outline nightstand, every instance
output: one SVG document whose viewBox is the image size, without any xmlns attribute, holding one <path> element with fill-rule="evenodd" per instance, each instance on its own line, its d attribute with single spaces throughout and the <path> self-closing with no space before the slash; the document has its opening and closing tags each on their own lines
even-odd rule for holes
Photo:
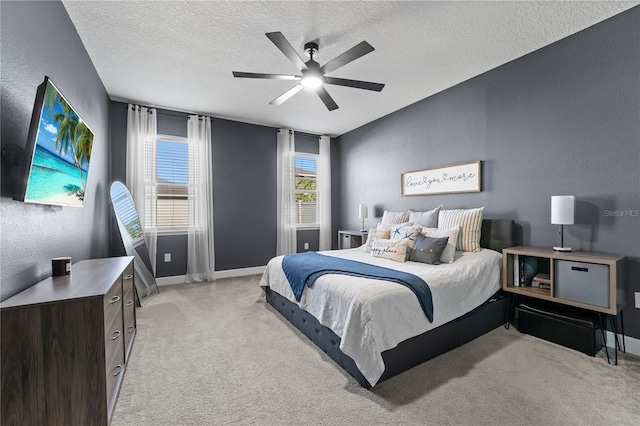
<svg viewBox="0 0 640 426">
<path fill-rule="evenodd" d="M 626 303 L 626 257 L 582 252 L 564 252 L 520 246 L 503 249 L 502 282 L 502 290 L 514 295 L 519 295 L 574 307 L 597 313 L 600 318 L 601 329 L 605 343 L 603 315 L 610 319 L 615 340 L 614 351 L 617 364 L 618 333 L 618 317 L 620 317 L 622 332 L 622 345 L 624 349 L 624 321 L 621 313 Z M 538 277 L 544 275 L 544 281 L 538 281 Z"/>
<path fill-rule="evenodd" d="M 360 246 L 366 242 L 368 234 L 368 231 L 360 231 L 342 230 L 338 232 L 338 249 L 342 249 L 355 248 Z"/>
</svg>

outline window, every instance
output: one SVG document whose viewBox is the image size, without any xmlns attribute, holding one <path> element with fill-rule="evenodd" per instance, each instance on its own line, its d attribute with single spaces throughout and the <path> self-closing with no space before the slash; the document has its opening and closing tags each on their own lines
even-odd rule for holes
<svg viewBox="0 0 640 426">
<path fill-rule="evenodd" d="M 189 153 L 189 145 L 186 138 L 162 135 L 158 135 L 156 143 L 155 167 L 156 173 L 156 220 L 147 220 L 146 223 L 155 223 L 158 231 L 186 231 L 189 225 L 189 208 L 188 193 L 189 173 L 193 163 Z M 147 214 L 153 214 L 153 209 L 146 209 Z"/>
<path fill-rule="evenodd" d="M 296 155 L 294 160 L 295 170 L 295 191 L 296 213 L 296 224 L 300 227 L 318 227 L 317 210 L 317 156 L 309 154 L 307 155 Z"/>
</svg>

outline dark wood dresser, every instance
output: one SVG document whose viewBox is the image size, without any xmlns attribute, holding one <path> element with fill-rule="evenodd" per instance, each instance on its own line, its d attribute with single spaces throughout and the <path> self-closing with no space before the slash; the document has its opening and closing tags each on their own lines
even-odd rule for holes
<svg viewBox="0 0 640 426">
<path fill-rule="evenodd" d="M 136 323 L 133 257 L 117 257 L 81 261 L 73 264 L 71 275 L 47 278 L 0 303 L 1 350 L 1 425 L 109 425 L 136 331 Z"/>
</svg>

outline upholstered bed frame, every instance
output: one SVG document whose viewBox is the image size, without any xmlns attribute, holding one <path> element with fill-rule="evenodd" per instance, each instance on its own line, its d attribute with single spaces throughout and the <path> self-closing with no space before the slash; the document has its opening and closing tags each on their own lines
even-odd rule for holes
<svg viewBox="0 0 640 426">
<path fill-rule="evenodd" d="M 394 348 L 382 353 L 385 366 L 385 370 L 378 383 L 468 342 L 504 324 L 507 305 L 506 300 L 500 291 L 481 306 L 461 317 L 439 327 L 404 341 Z M 334 332 L 320 324 L 316 318 L 279 294 L 266 288 L 266 300 L 287 319 L 364 387 L 369 389 L 372 385 L 365 379 L 353 360 L 340 350 L 340 338 Z M 482 220 L 481 246 L 498 251 L 514 245 L 514 222 L 510 220 Z"/>
</svg>

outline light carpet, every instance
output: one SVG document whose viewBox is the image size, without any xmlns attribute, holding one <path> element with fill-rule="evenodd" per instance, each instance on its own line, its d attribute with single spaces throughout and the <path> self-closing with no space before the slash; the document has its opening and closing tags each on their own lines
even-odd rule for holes
<svg viewBox="0 0 640 426">
<path fill-rule="evenodd" d="M 366 390 L 266 303 L 259 285 L 259 276 L 218 280 L 213 283 L 190 284 L 162 287 L 158 296 L 137 311 L 137 333 L 112 420 L 112 425 L 226 425 L 230 424 L 293 425 L 611 425 L 637 424 L 640 416 L 640 358 L 621 353 L 618 366 L 610 365 L 601 356 L 593 357 L 501 327 L 469 343 Z"/>
</svg>

